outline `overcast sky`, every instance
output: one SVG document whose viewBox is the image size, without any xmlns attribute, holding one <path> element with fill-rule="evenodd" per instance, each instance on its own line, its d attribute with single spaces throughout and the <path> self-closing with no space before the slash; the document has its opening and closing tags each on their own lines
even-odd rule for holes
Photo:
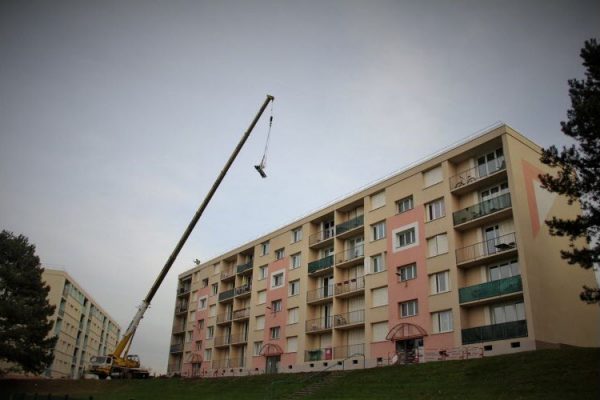
<svg viewBox="0 0 600 400">
<path fill-rule="evenodd" d="M 133 350 L 141 355 L 144 363 L 160 373 L 166 370 L 177 275 L 193 266 L 194 258 L 206 260 L 264 234 L 318 207 L 501 120 L 543 146 L 566 142 L 559 125 L 569 105 L 567 79 L 584 76 L 579 53 L 585 39 L 600 36 L 600 2 L 596 1 L 163 1 L 12 1 L 0 1 L 0 228 L 29 236 L 45 265 L 67 270 L 125 329 L 222 166 L 268 93 L 276 97 L 266 181 L 251 167 L 261 159 L 266 137 L 268 114 L 261 120 L 155 298 L 134 339 Z"/>
</svg>

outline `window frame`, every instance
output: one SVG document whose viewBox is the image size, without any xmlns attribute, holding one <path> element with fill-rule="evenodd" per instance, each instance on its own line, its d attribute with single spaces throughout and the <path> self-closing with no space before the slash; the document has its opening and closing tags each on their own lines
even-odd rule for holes
<svg viewBox="0 0 600 400">
<path fill-rule="evenodd" d="M 431 201 L 425 204 L 425 218 L 426 222 L 429 222 L 437 220 L 446 216 L 445 204 L 445 200 L 444 196 L 439 198 Z"/>
<path fill-rule="evenodd" d="M 266 241 L 261 243 L 260 244 L 260 255 L 263 256 L 268 255 L 269 253 L 270 241 Z"/>
<path fill-rule="evenodd" d="M 404 213 L 413 209 L 414 209 L 414 198 L 412 194 L 408 196 L 407 196 L 396 201 L 396 213 L 399 214 Z M 404 208 L 403 205 L 405 204 L 407 203 L 409 204 L 408 208 Z"/>
<path fill-rule="evenodd" d="M 387 268 L 385 260 L 385 252 L 383 252 L 370 256 L 370 266 L 371 271 L 373 274 L 383 272 L 387 270 Z M 375 268 L 377 263 L 374 261 L 378 259 L 382 260 L 381 261 L 381 269 L 377 270 Z"/>
<path fill-rule="evenodd" d="M 399 303 L 399 317 L 402 318 L 407 318 L 416 316 L 419 314 L 418 305 L 418 299 L 411 299 L 413 300 L 404 301 Z M 405 311 L 405 307 L 406 309 L 406 314 Z"/>
<path fill-rule="evenodd" d="M 386 222 L 387 221 L 383 220 L 378 222 L 371 225 L 372 241 L 377 241 L 385 238 L 386 236 Z"/>
<path fill-rule="evenodd" d="M 299 227 L 292 230 L 291 233 L 292 238 L 291 243 L 295 243 L 300 242 L 303 238 L 303 236 L 302 227 Z"/>
<path fill-rule="evenodd" d="M 416 262 L 412 262 L 414 263 L 407 264 L 400 266 L 397 267 L 397 270 L 398 282 L 408 282 L 409 280 L 413 280 L 417 278 L 417 269 Z M 404 271 L 412 271 L 410 277 L 406 277 L 407 274 L 403 274 Z"/>
<path fill-rule="evenodd" d="M 296 296 L 300 294 L 300 279 L 296 279 L 288 282 L 288 296 Z M 295 287 L 295 291 L 294 289 Z"/>
</svg>

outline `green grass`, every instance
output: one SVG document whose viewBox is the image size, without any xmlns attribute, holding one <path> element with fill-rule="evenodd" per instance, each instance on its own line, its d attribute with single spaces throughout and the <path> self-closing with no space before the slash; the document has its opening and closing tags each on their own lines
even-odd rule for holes
<svg viewBox="0 0 600 400">
<path fill-rule="evenodd" d="M 531 352 L 466 361 L 450 361 L 408 366 L 397 366 L 347 372 L 332 383 L 305 399 L 415 399 L 419 400 L 440 399 L 511 399 L 600 399 L 600 349 L 562 349 Z M 13 393 L 68 394 L 73 398 L 86 398 L 91 395 L 95 400 L 198 399 L 237 399 L 241 400 L 264 399 L 269 397 L 269 388 L 274 389 L 275 398 L 299 390 L 307 374 L 282 374 L 275 376 L 260 376 L 212 379 L 157 379 L 145 381 L 56 381 L 52 380 L 18 381 L 0 381 L 0 397 Z"/>
</svg>

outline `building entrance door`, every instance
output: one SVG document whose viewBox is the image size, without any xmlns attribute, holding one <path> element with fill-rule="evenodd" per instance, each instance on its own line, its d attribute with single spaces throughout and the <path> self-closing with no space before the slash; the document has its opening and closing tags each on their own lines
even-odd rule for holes
<svg viewBox="0 0 600 400">
<path fill-rule="evenodd" d="M 278 355 L 276 356 L 267 356 L 266 363 L 266 373 L 269 374 L 276 374 L 278 371 L 278 369 L 280 361 L 280 356 Z"/>
<path fill-rule="evenodd" d="M 398 356 L 398 364 L 408 364 L 418 362 L 419 348 L 423 346 L 423 338 L 412 338 L 414 339 L 399 340 L 395 342 L 396 346 L 396 352 Z"/>
</svg>

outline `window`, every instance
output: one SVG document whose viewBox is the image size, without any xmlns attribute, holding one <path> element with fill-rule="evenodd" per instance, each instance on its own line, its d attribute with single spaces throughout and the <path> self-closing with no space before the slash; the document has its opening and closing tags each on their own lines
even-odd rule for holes
<svg viewBox="0 0 600 400">
<path fill-rule="evenodd" d="M 280 249 L 275 250 L 275 256 L 276 260 L 280 260 L 284 258 L 285 252 L 284 248 L 280 248 Z"/>
<path fill-rule="evenodd" d="M 512 261 L 505 262 L 495 265 L 488 267 L 488 277 L 489 281 L 492 281 L 512 277 L 520 274 L 519 269 L 518 260 L 510 260 Z"/>
<path fill-rule="evenodd" d="M 400 303 L 400 317 L 403 318 L 407 317 L 416 316 L 418 313 L 418 303 L 416 299 L 405 302 Z"/>
<path fill-rule="evenodd" d="M 215 306 L 214 304 L 209 306 L 209 313 L 211 317 L 217 316 L 216 315 L 216 304 Z"/>
<path fill-rule="evenodd" d="M 187 331 L 185 335 L 185 342 L 188 343 L 192 341 L 193 331 Z"/>
<path fill-rule="evenodd" d="M 375 194 L 371 195 L 370 199 L 371 201 L 371 210 L 372 210 L 385 206 L 385 191 L 382 191 Z"/>
<path fill-rule="evenodd" d="M 257 292 L 258 305 L 259 304 L 264 304 L 266 301 L 266 290 L 261 290 Z"/>
<path fill-rule="evenodd" d="M 203 288 L 207 287 L 209 283 L 209 279 L 208 278 L 204 278 L 202 281 L 202 288 Z"/>
<path fill-rule="evenodd" d="M 288 337 L 287 340 L 287 352 L 289 353 L 293 352 L 297 352 L 297 345 L 298 343 L 297 338 L 298 340 L 297 336 L 292 336 L 294 337 Z"/>
<path fill-rule="evenodd" d="M 372 341 L 375 342 L 379 342 L 384 341 L 386 340 L 386 336 L 388 333 L 388 323 L 386 322 L 381 322 L 377 323 L 373 323 L 372 326 Z"/>
<path fill-rule="evenodd" d="M 492 306 L 490 308 L 491 320 L 493 324 L 497 324 L 501 323 L 517 321 L 525 319 L 524 302 L 519 302 L 517 303 L 508 303 Z"/>
<path fill-rule="evenodd" d="M 407 247 L 417 243 L 416 240 L 416 229 L 417 228 L 413 227 L 408 229 L 395 233 L 395 245 L 396 249 L 399 249 Z"/>
<path fill-rule="evenodd" d="M 270 338 L 273 339 L 279 339 L 280 335 L 280 328 L 281 327 L 278 326 L 270 328 Z"/>
<path fill-rule="evenodd" d="M 206 309 L 207 305 L 207 296 L 200 298 L 198 304 L 198 309 L 201 310 L 202 310 Z"/>
<path fill-rule="evenodd" d="M 396 204 L 397 213 L 402 213 L 410 210 L 414 208 L 413 197 L 412 195 L 411 195 L 397 201 Z"/>
<path fill-rule="evenodd" d="M 256 317 L 256 325 L 255 329 L 257 330 L 264 329 L 265 320 L 265 316 L 263 315 Z"/>
<path fill-rule="evenodd" d="M 271 276 L 271 289 L 282 287 L 284 284 L 284 273 L 282 270 L 281 272 L 277 271 L 279 272 L 274 272 Z"/>
<path fill-rule="evenodd" d="M 372 307 L 376 307 L 386 305 L 388 304 L 388 290 L 387 285 L 386 287 L 382 287 L 374 289 L 373 288 L 371 292 L 372 294 Z"/>
<path fill-rule="evenodd" d="M 447 234 L 443 233 L 427 239 L 428 253 L 428 257 L 433 257 L 441 254 L 448 253 L 448 247 Z"/>
<path fill-rule="evenodd" d="M 258 280 L 262 280 L 267 278 L 268 272 L 267 264 L 259 267 L 259 275 Z"/>
<path fill-rule="evenodd" d="M 446 292 L 450 290 L 449 283 L 449 271 L 445 271 L 430 275 L 431 294 L 434 294 Z"/>
<path fill-rule="evenodd" d="M 480 177 L 483 177 L 493 173 L 505 167 L 503 152 L 502 147 L 492 152 L 478 158 L 477 163 L 478 173 Z"/>
<path fill-rule="evenodd" d="M 273 313 L 280 312 L 282 309 L 282 301 L 280 300 L 275 300 L 271 302 L 271 312 Z"/>
<path fill-rule="evenodd" d="M 444 198 L 440 198 L 425 205 L 426 217 L 426 221 L 430 221 L 435 220 L 441 218 L 445 216 L 445 207 Z"/>
<path fill-rule="evenodd" d="M 438 333 L 449 332 L 453 330 L 453 323 L 452 312 L 453 311 L 449 310 L 444 311 L 432 313 L 432 324 L 434 333 Z"/>
<path fill-rule="evenodd" d="M 431 169 L 427 171 L 423 172 L 424 187 L 428 187 L 440 182 L 443 180 L 443 173 L 441 165 L 436 167 Z"/>
<path fill-rule="evenodd" d="M 269 252 L 269 241 L 267 241 L 260 244 L 260 254 L 263 256 L 268 254 Z"/>
<path fill-rule="evenodd" d="M 211 361 L 212 359 L 212 348 L 209 348 L 204 350 L 204 361 Z"/>
<path fill-rule="evenodd" d="M 291 267 L 292 269 L 299 268 L 301 265 L 301 253 L 296 253 L 291 255 Z"/>
<path fill-rule="evenodd" d="M 300 292 L 300 280 L 295 280 L 290 282 L 289 283 L 289 296 L 294 296 L 299 294 Z"/>
<path fill-rule="evenodd" d="M 253 350 L 254 348 L 253 355 L 255 356 L 259 356 L 260 354 L 261 348 L 262 350 L 263 342 L 261 341 L 256 341 L 255 343 L 254 341 Z"/>
<path fill-rule="evenodd" d="M 371 261 L 372 271 L 374 273 L 385 271 L 386 267 L 385 266 L 385 259 L 383 255 L 385 254 L 381 253 L 371 257 Z"/>
<path fill-rule="evenodd" d="M 218 293 L 218 283 L 213 283 L 211 286 L 211 295 L 217 295 Z"/>
<path fill-rule="evenodd" d="M 301 239 L 302 241 L 302 227 L 292 230 L 292 243 L 295 243 L 300 241 Z"/>
<path fill-rule="evenodd" d="M 398 280 L 401 282 L 411 280 L 416 278 L 416 265 L 417 264 L 413 263 L 411 264 L 399 267 L 397 269 Z"/>
<path fill-rule="evenodd" d="M 204 329 L 204 319 L 202 319 L 198 321 L 198 328 L 200 329 Z"/>
<path fill-rule="evenodd" d="M 385 221 L 382 221 L 375 224 L 371 225 L 373 240 L 374 241 L 379 240 L 385 238 L 385 234 L 386 226 Z"/>
<path fill-rule="evenodd" d="M 298 306 L 294 308 L 292 308 L 288 309 L 288 316 L 287 323 L 289 324 L 293 324 L 298 322 L 299 310 Z"/>
<path fill-rule="evenodd" d="M 214 326 L 209 326 L 207 329 L 207 333 L 206 338 L 208 339 L 212 339 L 214 336 Z"/>
</svg>

